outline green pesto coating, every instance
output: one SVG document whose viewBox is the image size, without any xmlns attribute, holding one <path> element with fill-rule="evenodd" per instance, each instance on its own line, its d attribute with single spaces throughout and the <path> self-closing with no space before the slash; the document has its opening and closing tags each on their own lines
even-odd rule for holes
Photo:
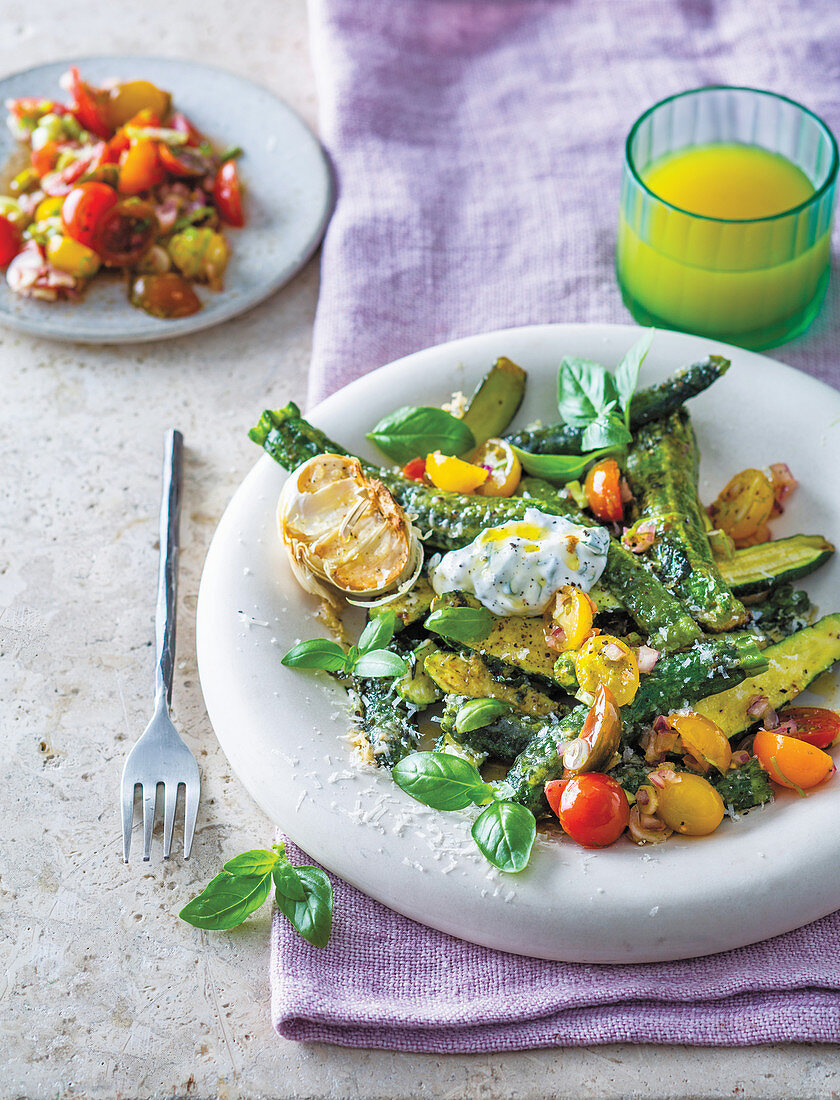
<svg viewBox="0 0 840 1100">
<path fill-rule="evenodd" d="M 697 493 L 699 458 L 695 436 L 686 410 L 680 409 L 667 417 L 640 427 L 628 452 L 624 472 L 634 496 L 637 520 L 649 520 L 656 526 L 654 543 L 646 554 L 661 578 L 685 604 L 694 619 L 709 631 L 720 632 L 733 629 L 748 619 L 746 608 L 734 595 L 723 578 L 711 550 Z"/>
<path fill-rule="evenodd" d="M 753 639 L 745 634 L 734 638 L 707 638 L 699 642 L 690 650 L 660 659 L 650 674 L 643 677 L 637 694 L 632 703 L 622 708 L 623 743 L 632 747 L 646 725 L 650 725 L 659 714 L 668 713 L 739 683 L 747 676 L 765 667 L 766 662 Z M 590 708 L 580 703 L 557 724 L 540 729 L 515 761 L 506 778 L 513 789 L 515 799 L 537 812 L 545 810 L 544 783 L 559 777 L 563 772 L 562 751 L 563 744 L 579 735 Z"/>
<path fill-rule="evenodd" d="M 535 501 L 522 497 L 499 498 L 471 496 L 442 491 L 402 477 L 398 471 L 373 467 L 363 463 L 366 472 L 382 481 L 422 530 L 430 533 L 426 544 L 445 552 L 465 546 L 486 528 L 521 519 Z M 600 584 L 615 595 L 656 648 L 670 652 L 690 646 L 700 635 L 700 630 L 676 597 L 630 552 L 613 539 L 610 544 L 606 566 Z M 248 434 L 285 468 L 294 469 L 315 455 L 325 453 L 348 454 L 345 449 L 300 417 L 298 408 L 292 402 L 283 409 L 264 412 L 258 425 Z M 587 526 L 597 526 L 597 521 L 579 511 L 571 500 L 556 493 L 540 500 L 540 510 L 560 515 Z"/>
<path fill-rule="evenodd" d="M 440 730 L 458 743 L 500 762 L 510 764 L 540 730 L 553 723 L 556 729 L 557 715 L 538 717 L 520 714 L 505 715 L 495 719 L 487 725 L 466 733 L 459 733 L 455 728 L 455 719 L 461 706 L 470 700 L 467 696 L 447 695 Z"/>
<path fill-rule="evenodd" d="M 630 426 L 633 431 L 652 420 L 666 416 L 682 405 L 685 401 L 703 391 L 728 370 L 730 361 L 722 357 L 714 355 L 678 371 L 664 382 L 638 391 L 632 399 L 630 410 Z M 526 430 L 507 436 L 508 441 L 528 452 L 538 454 L 580 454 L 584 429 L 560 423 Z"/>
</svg>

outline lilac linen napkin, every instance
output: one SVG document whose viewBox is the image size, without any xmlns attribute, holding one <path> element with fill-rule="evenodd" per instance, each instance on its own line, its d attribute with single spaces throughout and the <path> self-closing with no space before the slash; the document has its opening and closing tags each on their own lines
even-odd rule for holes
<svg viewBox="0 0 840 1100">
<path fill-rule="evenodd" d="M 338 176 L 338 203 L 324 246 L 310 404 L 367 371 L 406 353 L 458 336 L 535 321 L 629 321 L 616 287 L 613 263 L 623 138 L 639 113 L 664 95 L 707 83 L 753 84 L 801 99 L 840 131 L 840 6 L 833 0 L 744 4 L 741 0 L 555 0 L 314 0 L 311 13 L 324 137 Z M 440 934 L 395 914 L 334 878 L 336 919 L 332 943 L 322 951 L 311 949 L 279 918 L 274 924 L 271 976 L 274 1025 L 287 1038 L 427 1052 L 489 1051 L 621 1041 L 741 1045 L 768 1041 L 840 1041 L 840 914 L 762 944 L 700 960 L 643 966 L 591 966 L 551 963 L 492 952 Z M 840 386 L 840 297 L 835 277 L 823 313 L 807 335 L 776 353 L 785 361 Z"/>
</svg>

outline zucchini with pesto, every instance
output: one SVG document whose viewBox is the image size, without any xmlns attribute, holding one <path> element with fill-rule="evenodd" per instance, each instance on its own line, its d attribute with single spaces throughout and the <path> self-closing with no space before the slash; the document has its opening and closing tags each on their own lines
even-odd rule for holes
<svg viewBox="0 0 840 1100">
<path fill-rule="evenodd" d="M 840 736 L 840 716 L 831 709 L 791 705 L 812 680 L 840 659 L 840 612 L 817 620 L 807 593 L 792 586 L 829 560 L 835 548 L 820 535 L 796 535 L 770 542 L 771 524 L 797 485 L 785 463 L 736 473 L 707 509 L 698 500 L 699 449 L 684 402 L 726 372 L 728 361 L 713 356 L 657 386 L 637 392 L 638 378 L 653 336 L 649 333 L 628 351 L 613 373 L 597 363 L 567 357 L 558 369 L 558 409 L 564 428 L 527 429 L 505 436 L 526 392 L 526 371 L 500 356 L 468 399 L 459 393 L 441 405 L 403 406 L 373 425 L 367 437 L 394 463 L 378 467 L 352 454 L 303 418 L 295 405 L 263 413 L 250 437 L 290 472 L 276 509 L 279 534 L 298 583 L 338 612 L 348 603 L 367 609 L 367 624 L 356 642 L 323 638 L 300 642 L 282 660 L 289 668 L 320 669 L 344 684 L 354 704 L 355 742 L 365 763 L 387 770 L 409 796 L 440 811 L 476 809 L 471 836 L 494 866 L 514 874 L 528 864 L 539 819 L 554 816 L 573 842 L 599 849 L 626 835 L 638 844 L 659 843 L 673 834 L 702 837 L 787 788 L 806 794 L 834 773 L 829 749 Z"/>
</svg>

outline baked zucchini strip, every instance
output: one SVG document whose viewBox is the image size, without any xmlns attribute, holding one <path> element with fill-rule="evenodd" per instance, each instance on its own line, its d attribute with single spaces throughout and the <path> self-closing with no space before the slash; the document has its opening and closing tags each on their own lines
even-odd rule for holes
<svg viewBox="0 0 840 1100">
<path fill-rule="evenodd" d="M 721 573 L 734 593 L 742 598 L 760 594 L 775 586 L 800 579 L 815 571 L 833 555 L 835 547 L 822 536 L 799 534 L 735 551 L 731 557 L 718 559 L 717 563 Z"/>
<path fill-rule="evenodd" d="M 634 701 L 622 709 L 623 741 L 632 745 L 646 725 L 652 723 L 657 716 L 692 704 L 706 696 L 730 687 L 767 666 L 766 659 L 751 636 L 743 634 L 728 638 L 706 638 L 687 651 L 659 659 L 651 673 L 643 677 Z M 538 731 L 515 761 L 507 775 L 513 798 L 537 812 L 545 810 L 544 782 L 560 777 L 563 770 L 562 752 L 565 742 L 579 736 L 590 707 L 580 703 L 556 725 L 547 725 Z"/>
<path fill-rule="evenodd" d="M 630 428 L 634 431 L 646 423 L 670 414 L 687 400 L 703 391 L 729 370 L 730 360 L 714 355 L 678 371 L 664 382 L 638 391 L 632 398 L 630 412 Z M 558 423 L 553 425 L 525 430 L 506 436 L 507 440 L 521 449 L 536 454 L 580 454 L 584 429 Z"/>
<path fill-rule="evenodd" d="M 638 430 L 628 451 L 624 472 L 635 499 L 634 511 L 637 519 L 651 521 L 655 527 L 654 542 L 646 554 L 664 582 L 684 603 L 694 619 L 711 632 L 731 631 L 749 618 L 745 607 L 732 593 L 722 576 L 709 544 L 697 491 L 699 457 L 696 440 L 687 412 L 680 408 L 666 418 L 644 425 Z"/>
<path fill-rule="evenodd" d="M 530 681 L 526 675 L 512 670 L 496 667 L 476 653 L 456 653 L 437 650 L 425 659 L 425 672 L 445 695 L 459 695 L 469 698 L 493 698 L 509 704 L 517 712 L 534 715 L 544 715 L 555 711 L 561 703 L 561 699 L 553 698 Z"/>
<path fill-rule="evenodd" d="M 395 470 L 378 468 L 362 463 L 368 474 L 381 480 L 421 529 L 428 532 L 428 544 L 443 551 L 464 547 L 486 528 L 521 519 L 533 502 L 523 497 L 497 498 L 470 496 L 438 490 L 404 478 Z M 606 566 L 600 584 L 616 596 L 656 648 L 669 652 L 685 648 L 699 638 L 700 630 L 677 598 L 634 555 L 615 540 L 611 540 Z M 264 412 L 257 426 L 250 431 L 249 436 L 286 469 L 293 470 L 314 455 L 325 453 L 348 454 L 346 450 L 302 418 L 296 405 L 291 403 L 283 409 Z M 556 494 L 541 503 L 544 511 L 567 516 L 575 522 L 596 527 L 597 521 L 579 511 L 571 500 Z"/>
<path fill-rule="evenodd" d="M 462 705 L 470 700 L 467 696 L 451 695 L 446 697 L 441 723 L 442 738 L 436 751 L 445 751 L 446 742 L 454 742 L 482 755 L 507 764 L 511 764 L 539 731 L 550 725 L 558 729 L 560 712 L 540 717 L 518 714 L 499 717 L 487 725 L 466 733 L 459 733 L 455 727 L 455 720 Z"/>
<path fill-rule="evenodd" d="M 400 759 L 417 749 L 420 735 L 417 717 L 418 708 L 396 692 L 393 681 L 379 678 L 354 680 L 354 687 L 359 701 L 356 723 L 370 750 L 369 761 L 380 767 L 392 768 Z"/>
</svg>

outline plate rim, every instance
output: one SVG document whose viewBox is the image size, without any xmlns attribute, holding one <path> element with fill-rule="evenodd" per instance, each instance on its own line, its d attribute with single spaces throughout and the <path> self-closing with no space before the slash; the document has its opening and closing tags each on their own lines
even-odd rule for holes
<svg viewBox="0 0 840 1100">
<path fill-rule="evenodd" d="M 715 954 L 787 932 L 831 912 L 840 907 L 840 895 L 835 887 L 829 898 L 825 887 L 803 919 L 801 911 L 794 919 L 756 925 L 758 934 L 743 931 L 748 925 L 743 921 L 727 942 L 699 950 L 683 945 L 676 949 L 664 941 L 648 945 L 642 955 L 633 954 L 632 944 L 624 943 L 617 952 L 591 954 L 577 950 L 523 950 L 484 931 L 469 932 L 447 918 L 431 920 L 418 915 L 415 904 L 403 904 L 364 883 L 331 860 L 323 860 L 327 868 L 372 897 L 411 918 L 455 936 L 487 947 L 531 956 L 581 962 L 608 963 L 655 962 Z M 575 333 L 622 335 L 627 347 L 640 330 L 636 325 L 611 323 L 522 325 L 459 338 L 408 354 L 354 381 L 320 403 L 308 415 L 317 420 L 373 384 L 386 373 L 410 371 L 425 355 L 447 353 L 454 356 L 460 349 L 481 341 L 499 342 L 508 337 L 550 336 L 560 340 Z M 212 616 L 210 581 L 215 562 L 217 539 L 224 538 L 224 524 L 229 512 L 265 471 L 279 469 L 267 455 L 259 457 L 234 494 L 211 542 L 202 574 L 197 610 L 197 642 L 199 674 L 209 715 L 217 738 L 231 765 L 269 817 L 301 847 L 308 849 L 307 841 L 288 821 L 280 823 L 240 773 L 236 750 L 225 733 L 217 728 L 220 708 L 215 684 L 211 683 L 207 633 Z M 833 405 L 840 403 L 840 394 L 827 384 L 769 357 L 689 334 L 661 332 L 667 342 L 688 342 L 695 350 L 689 353 L 692 358 L 706 349 L 755 361 L 808 388 L 813 384 L 813 396 L 827 392 Z M 759 885 L 764 893 L 777 887 L 787 876 L 770 865 Z M 425 809 L 412 803 L 416 815 Z M 597 854 L 599 858 L 611 855 L 609 850 Z"/>
<path fill-rule="evenodd" d="M 324 201 L 318 221 L 314 223 L 305 248 L 294 256 L 290 262 L 263 286 L 249 294 L 244 302 L 234 297 L 208 314 L 205 308 L 190 317 L 170 320 L 156 318 L 163 329 L 117 335 L 97 334 L 95 326 L 86 329 L 82 326 L 71 332 L 45 331 L 39 323 L 0 309 L 0 325 L 14 331 L 59 343 L 104 347 L 155 343 L 205 331 L 249 312 L 264 302 L 292 280 L 306 265 L 320 246 L 335 208 L 337 189 L 333 166 L 321 141 L 300 113 L 269 87 L 224 66 L 209 64 L 190 58 L 170 57 L 145 53 L 129 53 L 113 54 L 108 52 L 55 59 L 22 68 L 0 76 L 0 102 L 4 101 L 3 88 L 6 83 L 47 70 L 72 66 L 82 67 L 87 63 L 152 63 L 175 69 L 186 68 L 205 74 L 220 74 L 253 88 L 270 97 L 295 121 L 310 140 L 323 172 Z M 127 309 L 137 312 L 130 304 Z"/>
</svg>

